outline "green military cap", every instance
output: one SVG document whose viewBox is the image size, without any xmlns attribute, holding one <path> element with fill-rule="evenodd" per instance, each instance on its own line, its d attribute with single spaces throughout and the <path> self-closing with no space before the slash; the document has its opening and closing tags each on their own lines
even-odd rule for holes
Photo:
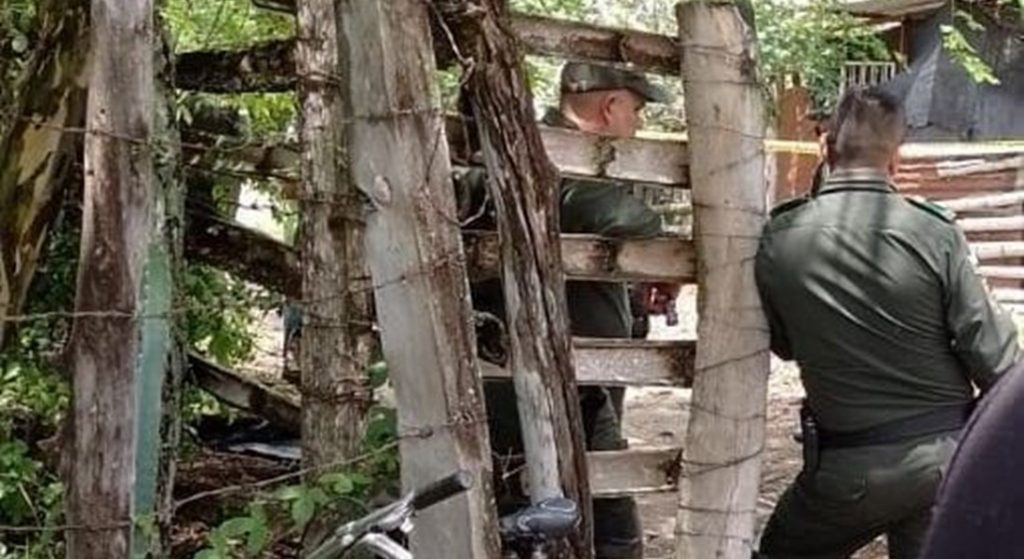
<svg viewBox="0 0 1024 559">
<path fill-rule="evenodd" d="M 672 98 L 667 91 L 653 84 L 642 74 L 614 67 L 587 63 L 569 62 L 563 68 L 561 74 L 561 93 L 579 93 L 619 89 L 629 89 L 649 102 L 666 103 L 671 102 Z"/>
</svg>

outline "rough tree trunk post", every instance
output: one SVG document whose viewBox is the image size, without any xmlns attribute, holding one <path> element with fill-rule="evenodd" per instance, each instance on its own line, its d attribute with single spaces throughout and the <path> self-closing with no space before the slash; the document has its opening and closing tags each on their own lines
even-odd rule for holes
<svg viewBox="0 0 1024 559">
<path fill-rule="evenodd" d="M 7 133 L 0 140 L 0 347 L 13 329 L 2 318 L 19 313 L 36 268 L 36 262 L 52 221 L 56 215 L 60 189 L 77 156 L 81 135 L 63 133 L 63 127 L 81 127 L 85 106 L 85 74 L 87 54 L 89 4 L 88 0 L 53 0 L 39 3 L 39 18 L 42 23 L 40 44 L 30 60 L 22 82 L 13 86 L 19 89 L 15 115 L 0 115 L 6 124 L 0 128 Z"/>
<path fill-rule="evenodd" d="M 495 558 L 500 555 L 491 492 L 490 455 L 466 278 L 450 173 L 449 158 L 428 25 L 427 4 L 419 0 L 343 0 L 332 22 L 340 36 L 340 59 L 330 72 L 303 74 L 307 87 L 329 92 L 343 118 L 336 121 L 347 139 L 349 171 L 353 184 L 368 197 L 374 209 L 367 217 L 366 244 L 385 356 L 397 396 L 403 486 L 406 490 L 421 486 L 463 468 L 471 471 L 476 485 L 467 493 L 420 514 L 411 544 L 416 557 Z M 310 41 L 324 39 L 307 33 Z"/>
<path fill-rule="evenodd" d="M 592 557 L 591 504 L 580 407 L 573 366 L 562 269 L 558 218 L 559 180 L 542 144 L 522 66 L 522 54 L 508 26 L 508 15 L 503 0 L 483 0 L 471 2 L 442 2 L 462 54 L 473 62 L 467 64 L 467 88 L 474 111 L 489 178 L 489 189 L 496 208 L 498 233 L 501 240 L 502 273 L 511 348 L 510 359 L 522 428 L 532 501 L 563 495 L 575 500 L 585 512 L 581 529 L 571 541 L 575 557 Z"/>
<path fill-rule="evenodd" d="M 302 432 L 304 465 L 324 469 L 354 456 L 361 442 L 365 416 L 372 398 L 365 371 L 369 362 L 373 341 L 363 244 L 363 223 L 358 219 L 362 205 L 348 171 L 348 153 L 345 123 L 345 99 L 338 82 L 342 67 L 338 12 L 342 7 L 332 0 L 299 0 L 297 15 L 299 41 L 297 53 L 302 126 L 302 173 L 301 228 L 302 300 L 299 304 L 303 318 L 299 357 L 302 379 Z M 307 543 L 314 544 L 323 534 L 318 526 L 307 537 Z"/>
<path fill-rule="evenodd" d="M 83 222 L 75 312 L 80 313 L 75 321 L 68 354 L 73 373 L 71 469 L 68 487 L 68 556 L 78 559 L 127 558 L 131 552 L 134 520 L 134 487 L 136 478 L 137 378 L 144 266 L 154 210 L 151 134 L 153 123 L 154 79 L 153 56 L 153 8 L 150 0 L 92 0 L 91 69 L 88 98 Z"/>
<path fill-rule="evenodd" d="M 683 53 L 682 69 L 687 106 L 699 287 L 696 373 L 681 472 L 676 557 L 680 559 L 745 559 L 750 558 L 764 441 L 766 394 L 769 366 L 769 338 L 754 280 L 753 263 L 766 213 L 763 140 L 765 127 L 762 93 L 756 81 L 754 22 L 745 21 L 735 3 L 692 1 L 680 5 L 677 10 Z"/>
</svg>

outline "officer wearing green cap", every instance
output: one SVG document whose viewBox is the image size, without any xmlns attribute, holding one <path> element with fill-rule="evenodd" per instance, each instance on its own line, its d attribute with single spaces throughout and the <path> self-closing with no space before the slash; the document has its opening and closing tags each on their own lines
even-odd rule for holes
<svg viewBox="0 0 1024 559">
<path fill-rule="evenodd" d="M 804 468 L 780 499 L 762 535 L 760 554 L 770 558 L 844 558 L 883 533 L 887 536 L 890 558 L 917 558 L 930 518 L 936 490 L 979 389 L 983 394 L 1020 356 L 1014 323 L 992 301 L 974 263 L 967 241 L 947 210 L 924 201 L 901 196 L 891 182 L 907 123 L 900 102 L 884 91 L 853 89 L 841 100 L 834 115 L 826 156 L 831 171 L 815 194 L 777 207 L 765 228 L 755 263 L 756 279 L 770 328 L 771 350 L 781 358 L 798 362 L 807 396 L 801 414 Z"/>
<path fill-rule="evenodd" d="M 621 69 L 581 63 L 568 63 L 561 72 L 559 107 L 549 109 L 541 120 L 545 125 L 616 137 L 632 137 L 643 124 L 641 112 L 647 102 L 669 102 L 669 95 L 639 74 Z M 573 177 L 561 180 L 560 221 L 562 232 L 599 234 L 604 236 L 639 238 L 655 236 L 662 231 L 661 217 L 631 194 L 624 184 Z M 630 338 L 633 322 L 626 286 L 620 283 L 569 281 L 566 286 L 568 310 L 573 336 L 613 338 Z M 594 500 L 596 558 L 602 559 L 633 559 L 642 557 L 642 532 L 635 502 L 630 497 Z M 579 390 L 588 448 L 592 450 L 619 450 L 627 447 L 621 433 L 621 404 L 624 390 L 590 386 Z M 498 457 L 521 452 L 522 446 L 514 391 L 510 382 L 486 382 L 485 389 L 492 448 Z M 493 216 L 485 205 L 487 200 L 483 171 L 475 168 L 456 177 L 462 219 L 473 218 L 469 228 L 493 228 Z M 504 319 L 500 280 L 491 280 L 473 285 L 473 308 Z M 678 286 L 666 284 L 652 284 L 643 287 L 651 294 L 645 300 L 651 314 L 663 314 L 678 294 Z M 481 348 L 481 355 L 501 353 L 490 348 Z"/>
</svg>

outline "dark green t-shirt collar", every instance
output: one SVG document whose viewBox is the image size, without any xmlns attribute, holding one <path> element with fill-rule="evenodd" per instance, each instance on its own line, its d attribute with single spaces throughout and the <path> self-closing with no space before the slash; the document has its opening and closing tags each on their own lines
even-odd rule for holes
<svg viewBox="0 0 1024 559">
<path fill-rule="evenodd" d="M 833 170 L 819 191 L 818 195 L 826 194 L 830 192 L 836 192 L 853 190 L 866 191 L 875 191 L 883 193 L 894 193 L 898 191 L 890 181 L 888 174 L 873 168 L 845 168 Z"/>
</svg>

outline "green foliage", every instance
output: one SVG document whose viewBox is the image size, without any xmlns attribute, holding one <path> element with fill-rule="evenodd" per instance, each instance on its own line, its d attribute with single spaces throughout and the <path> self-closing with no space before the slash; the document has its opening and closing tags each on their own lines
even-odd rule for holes
<svg viewBox="0 0 1024 559">
<path fill-rule="evenodd" d="M 828 107 L 834 102 L 839 89 L 842 68 L 847 61 L 882 61 L 890 58 L 885 45 L 868 25 L 840 9 L 838 0 L 816 0 L 802 5 L 786 0 L 754 0 L 754 6 L 758 33 L 762 74 L 770 84 L 791 74 L 798 74 L 820 107 Z"/>
<path fill-rule="evenodd" d="M 60 417 L 66 409 L 69 401 L 69 387 L 55 372 L 41 365 L 41 361 L 35 353 L 25 351 L 26 345 L 22 344 L 0 355 L 0 434 L 9 433 L 14 430 L 16 422 L 33 422 L 33 430 L 49 434 L 55 431 Z"/>
<path fill-rule="evenodd" d="M 0 354 L 0 524 L 51 527 L 62 522 L 62 487 L 55 472 L 44 464 L 42 445 L 55 435 L 69 405 L 70 387 L 56 366 L 70 329 L 70 321 L 62 318 L 19 322 L 16 337 Z M 57 222 L 42 253 L 42 260 L 22 313 L 33 314 L 66 311 L 73 308 L 78 242 L 77 226 L 65 214 Z M 0 544 L 0 559 L 15 557 L 30 559 L 60 556 L 59 532 L 45 530 L 6 540 L 6 549 Z M 51 459 L 57 452 L 51 450 Z"/>
<path fill-rule="evenodd" d="M 995 75 L 991 67 L 978 55 L 977 51 L 957 25 L 961 25 L 974 34 L 985 32 L 985 27 L 980 23 L 969 13 L 963 10 L 954 10 L 953 23 L 941 25 L 942 44 L 950 58 L 964 69 L 973 81 L 980 84 L 999 85 L 1000 81 Z"/>
<path fill-rule="evenodd" d="M 185 276 L 184 287 L 187 301 L 186 332 L 188 343 L 220 363 L 226 365 L 237 364 L 251 357 L 254 346 L 251 332 L 256 322 L 255 309 L 272 305 L 272 298 L 263 290 L 241 281 L 222 271 L 205 265 L 189 265 Z"/>
<path fill-rule="evenodd" d="M 250 505 L 245 515 L 232 518 L 227 520 L 211 531 L 208 537 L 209 546 L 196 554 L 194 559 L 231 559 L 240 555 L 247 557 L 257 557 L 270 541 L 270 527 L 264 504 L 257 502 Z"/>
<path fill-rule="evenodd" d="M 508 3 L 512 9 L 519 12 L 526 13 L 544 15 L 551 17 L 572 18 L 577 18 L 585 12 L 589 3 L 587 0 L 512 0 Z"/>
<path fill-rule="evenodd" d="M 256 8 L 250 0 L 167 0 L 163 7 L 162 14 L 170 28 L 176 52 L 211 49 L 237 48 L 249 45 L 255 42 L 294 37 L 294 17 Z"/>
<path fill-rule="evenodd" d="M 56 432 L 58 421 L 68 404 L 68 388 L 54 372 L 39 366 L 40 361 L 34 351 L 28 350 L 24 341 L 0 356 L 0 524 L 51 527 L 60 523 L 62 512 L 62 487 L 55 473 L 45 467 L 29 445 L 38 443 L 40 439 Z M 23 539 L 9 541 L 7 549 L 0 545 L 0 559 L 11 557 L 31 558 L 52 556 L 57 545 L 54 539 L 55 531 L 43 531 L 26 535 Z"/>
<path fill-rule="evenodd" d="M 367 512 L 365 502 L 375 495 L 386 494 L 395 495 L 398 489 L 398 455 L 395 447 L 396 435 L 395 409 L 376 406 L 371 412 L 367 434 L 364 440 L 365 459 L 358 464 L 323 473 L 314 480 L 280 487 L 275 490 L 257 493 L 242 514 L 228 517 L 209 533 L 206 546 L 193 559 L 232 559 L 240 557 L 258 557 L 272 542 L 299 535 L 307 524 L 319 514 L 332 513 L 340 518 L 352 518 Z"/>
<path fill-rule="evenodd" d="M 0 4 L 0 83 L 9 84 L 14 84 L 23 69 L 34 40 L 33 33 L 35 10 L 35 0 L 3 0 Z M 0 109 L 7 109 L 9 104 L 13 102 L 15 88 L 5 86 L 0 89 Z M 0 132 L 5 127 L 0 124 Z"/>
</svg>

